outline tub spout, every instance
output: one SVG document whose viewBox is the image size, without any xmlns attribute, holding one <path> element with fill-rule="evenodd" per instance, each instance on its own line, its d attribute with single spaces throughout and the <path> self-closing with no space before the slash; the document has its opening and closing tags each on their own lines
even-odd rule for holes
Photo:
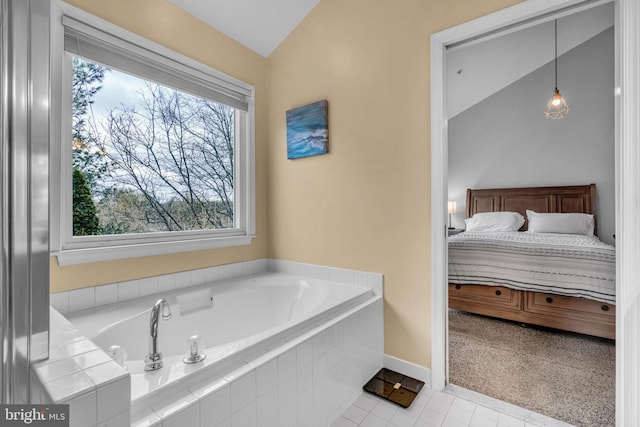
<svg viewBox="0 0 640 427">
<path fill-rule="evenodd" d="M 156 301 L 151 310 L 150 321 L 149 353 L 145 358 L 145 371 L 154 371 L 163 367 L 162 354 L 158 349 L 158 325 L 160 314 L 161 313 L 163 321 L 171 318 L 171 313 L 169 303 L 163 298 Z"/>
</svg>

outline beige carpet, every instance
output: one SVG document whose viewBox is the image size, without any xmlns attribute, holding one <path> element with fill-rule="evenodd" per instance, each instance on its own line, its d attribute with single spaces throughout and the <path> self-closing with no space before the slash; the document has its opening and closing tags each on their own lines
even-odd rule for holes
<svg viewBox="0 0 640 427">
<path fill-rule="evenodd" d="M 615 341 L 530 326 L 524 328 L 521 324 L 450 310 L 449 315 L 449 379 L 451 383 L 578 426 L 615 426 Z"/>
</svg>

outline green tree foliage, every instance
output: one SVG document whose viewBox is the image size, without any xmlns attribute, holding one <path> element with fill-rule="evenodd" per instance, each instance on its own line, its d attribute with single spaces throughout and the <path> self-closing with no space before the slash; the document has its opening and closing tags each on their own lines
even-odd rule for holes
<svg viewBox="0 0 640 427">
<path fill-rule="evenodd" d="M 108 69 L 100 65 L 74 57 L 72 64 L 72 130 L 73 167 L 84 173 L 88 186 L 94 194 L 100 188 L 100 179 L 107 169 L 107 164 L 103 154 L 97 147 L 98 131 L 95 126 L 95 122 L 92 118 L 91 109 L 94 97 L 102 88 L 102 82 Z"/>
<path fill-rule="evenodd" d="M 98 218 L 96 212 L 96 207 L 84 174 L 79 170 L 74 167 L 73 172 L 73 235 L 78 236 L 95 235 L 100 231 Z"/>
</svg>

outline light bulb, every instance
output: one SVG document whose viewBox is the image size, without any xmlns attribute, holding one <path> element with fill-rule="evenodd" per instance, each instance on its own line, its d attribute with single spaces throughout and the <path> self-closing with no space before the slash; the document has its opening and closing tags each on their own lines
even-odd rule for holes
<svg viewBox="0 0 640 427">
<path fill-rule="evenodd" d="M 560 99 L 556 96 L 555 95 L 552 101 L 552 105 L 556 106 L 560 105 L 561 102 Z"/>
</svg>

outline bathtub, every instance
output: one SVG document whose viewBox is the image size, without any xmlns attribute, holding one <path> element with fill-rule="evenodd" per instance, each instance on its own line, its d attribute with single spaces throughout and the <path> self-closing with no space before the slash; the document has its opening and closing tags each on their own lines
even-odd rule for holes
<svg viewBox="0 0 640 427">
<path fill-rule="evenodd" d="M 126 352 L 126 359 L 123 364 L 131 375 L 131 414 L 139 414 L 172 400 L 181 393 L 187 393 L 196 386 L 206 384 L 209 378 L 221 378 L 255 358 L 261 358 L 278 348 L 315 329 L 321 329 L 326 322 L 380 297 L 369 288 L 295 276 L 281 273 L 264 273 L 185 288 L 66 314 L 66 316 L 80 332 L 108 353 L 113 346 L 118 346 Z M 149 352 L 150 318 L 151 307 L 160 298 L 164 298 L 170 305 L 171 319 L 158 321 L 158 349 L 163 355 L 163 368 L 150 372 L 144 371 L 144 358 Z M 188 353 L 190 336 L 200 336 L 205 359 L 196 364 L 185 364 L 183 360 Z"/>
</svg>

